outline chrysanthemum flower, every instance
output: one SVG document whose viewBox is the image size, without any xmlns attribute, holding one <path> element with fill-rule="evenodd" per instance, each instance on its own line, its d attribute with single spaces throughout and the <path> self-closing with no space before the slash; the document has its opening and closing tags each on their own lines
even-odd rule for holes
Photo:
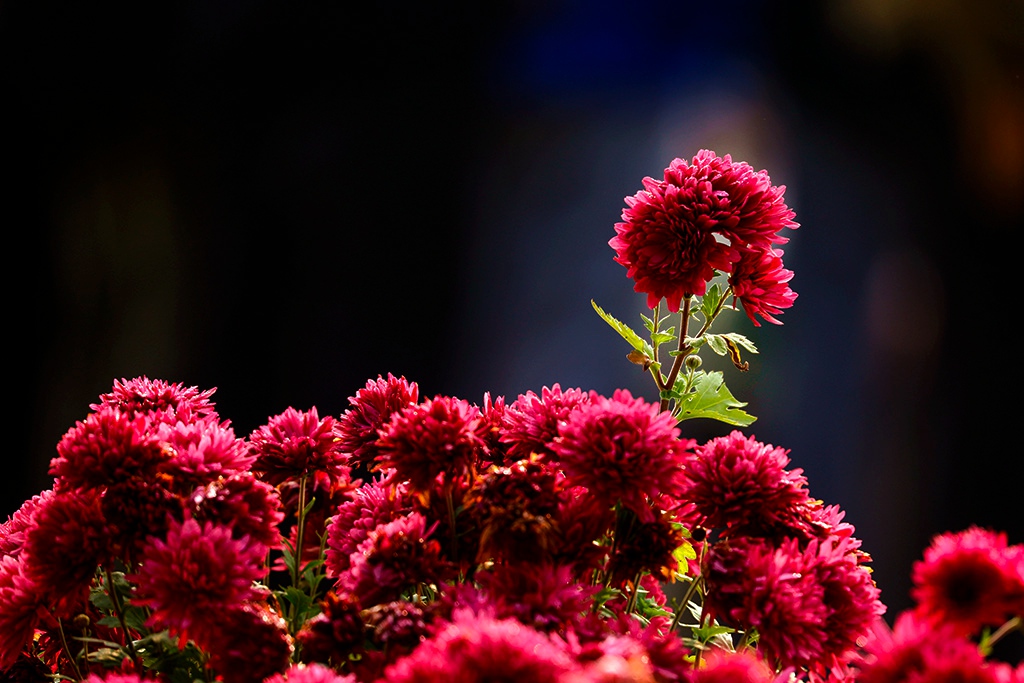
<svg viewBox="0 0 1024 683">
<path fill-rule="evenodd" d="M 293 646 L 286 624 L 282 618 L 265 605 L 245 604 L 223 610 L 208 622 L 197 641 L 200 646 L 211 655 L 211 663 L 224 683 L 253 683 L 283 672 L 289 667 Z"/>
<path fill-rule="evenodd" d="M 25 531 L 31 527 L 31 521 L 36 509 L 48 499 L 56 495 L 52 489 L 48 489 L 24 502 L 0 527 L 0 556 L 8 556 L 16 557 L 20 554 L 25 541 Z"/>
<path fill-rule="evenodd" d="M 50 462 L 50 472 L 64 485 L 71 488 L 96 488 L 134 478 L 151 479 L 156 473 L 158 466 L 170 457 L 160 442 L 151 432 L 145 416 L 133 416 L 114 407 L 104 406 L 81 421 L 66 433 L 57 446 L 58 457 Z"/>
<path fill-rule="evenodd" d="M 620 533 L 616 539 L 615 550 L 609 561 L 609 571 L 613 578 L 614 585 L 620 586 L 633 579 L 641 571 L 649 572 L 666 580 L 671 580 L 678 569 L 678 562 L 673 553 L 683 545 L 685 539 L 682 530 L 668 513 L 658 513 L 650 522 L 635 522 L 626 533 Z"/>
<path fill-rule="evenodd" d="M 91 673 L 84 679 L 83 683 L 155 683 L 156 679 L 151 678 L 132 673 L 109 672 L 103 674 Z"/>
<path fill-rule="evenodd" d="M 739 528 L 746 534 L 788 522 L 801 514 L 801 505 L 810 499 L 801 469 L 786 470 L 790 461 L 786 450 L 759 442 L 736 430 L 725 436 L 712 439 L 699 448 L 688 462 L 681 497 L 693 502 L 705 518 L 703 525 L 709 528 Z"/>
<path fill-rule="evenodd" d="M 26 532 L 23 556 L 26 560 L 25 571 L 37 588 L 50 601 L 67 608 L 80 601 L 86 593 L 97 567 L 107 561 L 111 550 L 108 539 L 109 530 L 102 511 L 100 495 L 94 490 L 72 490 L 59 493 L 41 503 L 33 516 L 31 526 Z"/>
<path fill-rule="evenodd" d="M 38 613 L 41 607 L 40 592 L 33 582 L 23 572 L 23 560 L 10 556 L 1 556 L 0 561 L 0 672 L 13 664 L 25 646 L 31 642 L 35 627 L 39 620 Z"/>
<path fill-rule="evenodd" d="M 313 663 L 308 665 L 300 664 L 291 666 L 282 674 L 276 674 L 266 679 L 263 683 L 357 683 L 356 677 L 352 674 L 341 676 L 331 669 L 322 665 Z"/>
<path fill-rule="evenodd" d="M 409 481 L 412 489 L 417 492 L 426 492 L 433 488 L 437 478 L 443 474 L 446 485 L 476 470 L 485 443 L 483 438 L 480 409 L 464 400 L 445 396 L 437 396 L 418 404 L 412 405 L 393 415 L 377 443 L 377 468 L 395 468 L 398 477 Z"/>
<path fill-rule="evenodd" d="M 719 649 L 712 649 L 704 654 L 701 666 L 691 669 L 686 683 L 771 683 L 776 680 L 775 674 L 769 666 L 751 650 L 743 650 L 732 652 Z"/>
<path fill-rule="evenodd" d="M 168 490 L 161 481 L 151 481 L 133 479 L 109 486 L 103 495 L 101 503 L 102 512 L 107 524 L 107 529 L 114 554 L 122 559 L 132 560 L 146 543 L 149 536 L 164 536 L 171 520 L 182 520 L 185 515 L 185 503 L 182 497 Z"/>
<path fill-rule="evenodd" d="M 407 516 L 377 527 L 358 547 L 349 559 L 349 568 L 338 576 L 337 589 L 356 597 L 365 606 L 398 599 L 402 591 L 422 583 L 435 583 L 451 573 L 441 554 L 440 544 L 430 537 L 433 530 L 419 513 L 413 512 Z"/>
<path fill-rule="evenodd" d="M 403 484 L 394 485 L 386 484 L 381 480 L 375 480 L 356 489 L 351 499 L 338 506 L 336 513 L 328 523 L 325 565 L 328 577 L 334 578 L 349 568 L 349 558 L 374 529 L 403 515 L 408 511 L 407 486 Z"/>
<path fill-rule="evenodd" d="M 156 422 L 165 422 L 171 424 L 218 417 L 214 405 L 210 398 L 217 389 L 200 390 L 196 387 L 186 387 L 181 383 L 172 383 L 162 380 L 150 380 L 145 375 L 131 380 L 115 380 L 111 393 L 100 395 L 99 403 L 89 406 L 94 410 L 99 411 L 104 407 L 112 407 L 133 417 L 143 415 Z"/>
<path fill-rule="evenodd" d="M 367 638 L 366 627 L 360 614 L 361 608 L 358 600 L 352 596 L 341 596 L 330 590 L 320 604 L 321 609 L 320 613 L 305 623 L 296 637 L 304 660 L 314 662 L 318 661 L 338 665 L 348 662 L 350 655 L 360 655 Z"/>
<path fill-rule="evenodd" d="M 166 539 L 152 538 L 150 544 L 144 548 L 137 573 L 132 577 L 137 586 L 136 604 L 150 607 L 153 611 L 151 619 L 155 623 L 175 629 L 186 636 L 214 620 L 219 613 L 238 608 L 246 601 L 258 597 L 252 583 L 262 576 L 261 566 L 267 548 L 247 537 L 234 538 L 230 527 L 188 519 L 181 523 L 171 523 Z"/>
<path fill-rule="evenodd" d="M 928 621 L 952 624 L 961 635 L 973 634 L 985 626 L 998 626 L 1011 617 L 1024 615 L 1024 546 L 1008 546 L 1005 534 L 974 527 L 961 532 L 941 534 L 934 538 L 923 559 L 913 564 L 911 596 L 918 602 L 918 612 Z"/>
<path fill-rule="evenodd" d="M 209 522 L 231 528 L 233 537 L 237 539 L 247 536 L 271 550 L 280 547 L 280 533 L 277 526 L 284 518 L 277 490 L 265 482 L 258 480 L 250 473 L 246 472 L 219 479 L 215 482 L 196 490 L 190 500 L 190 513 L 200 522 Z"/>
<path fill-rule="evenodd" d="M 546 636 L 512 619 L 498 620 L 489 615 L 457 610 L 452 622 L 441 627 L 433 637 L 425 641 L 409 655 L 399 660 L 387 669 L 385 679 L 390 683 L 486 683 L 492 681 L 529 681 L 533 683 L 558 683 L 560 675 L 574 668 L 574 662 L 563 649 L 557 646 Z"/>
<path fill-rule="evenodd" d="M 795 273 L 783 267 L 782 250 L 769 249 L 762 251 L 746 251 L 734 268 L 729 280 L 733 295 L 739 299 L 747 316 L 755 326 L 761 326 L 755 315 L 775 324 L 783 324 L 773 316 L 781 314 L 782 310 L 791 307 L 798 296 L 788 284 Z"/>
<path fill-rule="evenodd" d="M 758 649 L 768 661 L 786 666 L 807 667 L 822 658 L 827 637 L 825 626 L 829 614 L 823 587 L 816 579 L 813 562 L 801 553 L 795 540 L 776 548 L 758 539 L 736 538 L 714 544 L 705 561 L 705 574 L 707 589 L 706 606 L 710 613 L 725 623 L 745 630 L 756 629 L 759 635 Z"/>
<path fill-rule="evenodd" d="M 162 465 L 161 471 L 172 476 L 177 488 L 187 490 L 194 486 L 204 485 L 217 479 L 248 471 L 256 456 L 250 453 L 244 440 L 237 437 L 230 426 L 215 419 L 203 419 L 188 423 L 158 424 L 155 430 L 156 435 L 170 453 L 172 457 Z"/>
<path fill-rule="evenodd" d="M 620 501 L 644 522 L 654 521 L 649 501 L 663 492 L 676 493 L 681 482 L 681 468 L 692 441 L 679 439 L 679 431 L 670 412 L 660 412 L 658 406 L 632 396 L 629 391 L 620 389 L 610 399 L 593 393 L 587 404 L 572 412 L 559 429 L 559 435 L 552 443 L 551 447 L 570 484 L 585 486 L 593 496 L 611 506 Z"/>
<path fill-rule="evenodd" d="M 536 565 L 519 564 L 515 565 L 495 565 L 485 571 L 478 572 L 475 577 L 482 590 L 488 595 L 498 618 L 512 617 L 542 632 L 550 633 L 569 626 L 592 607 L 592 601 L 599 588 L 580 581 L 571 567 L 566 565 L 556 566 L 546 564 Z"/>
<path fill-rule="evenodd" d="M 903 683 L 909 681 L 924 683 L 1001 683 L 999 667 L 985 660 L 976 645 L 958 634 L 952 624 L 937 624 L 921 621 L 915 613 L 908 611 L 898 617 L 892 630 L 879 618 L 865 644 L 865 654 L 857 666 L 858 671 L 856 679 L 858 683 Z"/>
<path fill-rule="evenodd" d="M 501 441 L 507 445 L 509 459 L 513 461 L 527 459 L 533 454 L 550 455 L 551 451 L 549 445 L 558 434 L 559 425 L 565 422 L 571 412 L 590 401 L 590 395 L 577 388 L 562 390 L 557 382 L 550 387 L 543 387 L 539 397 L 531 391 L 521 395 L 506 409 Z"/>
<path fill-rule="evenodd" d="M 282 413 L 271 418 L 268 423 L 254 431 L 249 437 L 250 451 L 256 458 L 253 468 L 267 482 L 276 486 L 289 479 L 298 479 L 308 473 L 317 472 L 326 473 L 332 480 L 340 481 L 349 479 L 349 469 L 335 442 L 334 432 L 335 420 L 330 416 L 320 418 L 315 407 L 306 412 L 289 407 Z"/>
<path fill-rule="evenodd" d="M 648 306 L 653 309 L 661 299 L 666 298 L 668 309 L 676 313 L 684 296 L 705 294 L 707 284 L 718 271 L 730 273 L 744 252 L 751 249 L 762 251 L 787 240 L 778 234 L 783 228 L 795 228 L 794 213 L 783 203 L 784 186 L 774 187 L 765 171 L 756 172 L 745 162 L 733 162 L 730 156 L 719 157 L 709 150 L 701 150 L 690 163 L 676 158 L 665 171 L 663 180 L 644 178 L 644 190 L 627 199 L 621 222 L 615 225 L 616 236 L 608 242 L 616 252 L 616 261 L 627 267 L 627 275 L 635 281 L 634 290 L 648 295 Z"/>
<path fill-rule="evenodd" d="M 390 372 L 386 380 L 379 375 L 377 380 L 368 380 L 366 386 L 356 392 L 355 396 L 349 398 L 350 407 L 337 422 L 334 429 L 338 442 L 338 449 L 348 457 L 350 466 L 372 469 L 377 457 L 377 444 L 380 429 L 386 426 L 394 413 L 418 402 L 418 385 L 403 378 L 395 378 Z"/>
<path fill-rule="evenodd" d="M 558 475 L 554 470 L 536 461 L 524 460 L 507 467 L 492 467 L 476 484 L 469 494 L 467 504 L 482 527 L 479 545 L 480 561 L 497 558 L 513 562 L 525 561 L 533 563 L 550 556 L 554 548 L 556 532 L 554 521 L 561 501 L 560 496 L 561 487 Z"/>
</svg>

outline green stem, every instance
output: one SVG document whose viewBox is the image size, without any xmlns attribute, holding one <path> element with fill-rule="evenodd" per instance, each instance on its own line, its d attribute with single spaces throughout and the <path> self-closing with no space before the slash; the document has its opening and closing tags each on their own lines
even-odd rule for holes
<svg viewBox="0 0 1024 683">
<path fill-rule="evenodd" d="M 141 661 L 134 647 L 133 639 L 129 631 L 124 614 L 124 608 L 119 595 L 114 585 L 112 573 L 109 567 L 104 567 L 107 589 L 123 633 L 124 643 L 127 650 L 133 661 L 136 671 L 143 671 Z"/>
<path fill-rule="evenodd" d="M 987 639 L 987 645 L 990 647 L 1007 635 L 1016 629 L 1024 626 L 1024 621 L 1022 621 L 1021 617 L 1014 617 L 1005 623 Z"/>
<path fill-rule="evenodd" d="M 687 337 L 692 298 L 690 295 L 683 298 L 683 308 L 680 314 L 680 326 L 678 338 L 678 352 L 675 358 L 668 377 L 665 381 L 664 386 L 664 390 L 671 390 L 674 385 L 685 358 L 688 347 L 685 341 Z M 660 410 L 663 412 L 669 410 L 669 398 L 661 398 Z"/>
<path fill-rule="evenodd" d="M 452 489 L 449 485 L 446 495 L 446 499 L 448 511 L 451 534 L 451 543 L 452 561 L 462 566 L 458 559 L 458 548 L 456 530 L 456 514 L 455 510 Z"/>
<path fill-rule="evenodd" d="M 69 647 L 63 627 L 62 621 L 58 616 L 57 621 L 62 645 L 74 670 L 77 679 L 81 681 L 83 678 L 82 674 L 77 664 L 76 659 Z"/>
<path fill-rule="evenodd" d="M 672 621 L 669 630 L 670 632 L 674 631 L 679 624 L 681 617 L 687 606 L 690 599 L 696 591 L 703 578 L 702 574 L 697 574 L 692 580 L 680 602 Z"/>
<path fill-rule="evenodd" d="M 633 582 L 634 588 L 627 603 L 625 612 L 628 616 L 633 613 L 636 607 L 640 590 L 640 583 L 643 572 L 638 570 Z"/>
<path fill-rule="evenodd" d="M 307 477 L 304 473 L 299 482 L 299 494 L 297 516 L 298 522 L 293 570 L 293 585 L 298 589 L 300 581 L 304 539 L 305 513 L 307 489 Z"/>
</svg>

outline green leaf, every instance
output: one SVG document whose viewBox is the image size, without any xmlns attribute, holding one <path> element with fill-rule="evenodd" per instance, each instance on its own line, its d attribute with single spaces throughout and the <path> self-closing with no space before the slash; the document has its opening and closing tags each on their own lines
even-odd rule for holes
<svg viewBox="0 0 1024 683">
<path fill-rule="evenodd" d="M 735 332 L 729 332 L 718 335 L 740 346 L 751 353 L 759 353 L 753 342 L 743 335 Z"/>
<path fill-rule="evenodd" d="M 722 335 L 712 334 L 706 334 L 705 337 L 709 347 L 719 356 L 726 356 L 728 353 L 728 346 Z"/>
<path fill-rule="evenodd" d="M 707 289 L 705 294 L 702 298 L 699 310 L 707 321 L 711 319 L 721 300 L 722 296 L 722 289 L 718 283 L 714 283 Z"/>
<path fill-rule="evenodd" d="M 673 556 L 681 566 L 686 567 L 688 560 L 696 559 L 697 554 L 693 546 L 690 542 L 685 542 L 673 551 Z"/>
<path fill-rule="evenodd" d="M 692 390 L 679 399 L 675 412 L 679 421 L 697 418 L 710 418 L 736 426 L 748 426 L 755 421 L 755 417 L 740 409 L 748 404 L 738 401 L 731 393 L 725 385 L 722 373 L 717 371 L 709 373 L 698 371 L 694 376 L 694 384 Z"/>
<path fill-rule="evenodd" d="M 602 309 L 592 300 L 592 305 L 596 312 L 636 350 L 646 354 L 651 358 L 655 357 L 651 344 L 644 340 L 628 326 L 607 313 Z"/>
</svg>

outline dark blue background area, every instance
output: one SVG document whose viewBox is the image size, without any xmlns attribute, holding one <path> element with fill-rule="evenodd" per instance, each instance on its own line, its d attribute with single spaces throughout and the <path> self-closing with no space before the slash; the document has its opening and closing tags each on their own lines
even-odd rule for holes
<svg viewBox="0 0 1024 683">
<path fill-rule="evenodd" d="M 847 3 L 510 2 L 389 4 L 374 10 L 327 4 L 187 2 L 137 6 L 7 1 L 0 9 L 6 211 L 12 416 L 2 516 L 49 484 L 45 470 L 59 438 L 117 378 L 142 375 L 213 388 L 220 412 L 244 436 L 289 405 L 337 415 L 366 380 L 393 371 L 418 382 L 424 395 L 449 393 L 480 402 L 485 391 L 508 398 L 555 383 L 609 393 L 621 386 L 654 400 L 651 383 L 623 358 L 627 348 L 590 308 L 591 298 L 619 319 L 636 322 L 643 306 L 607 244 L 627 197 L 672 161 L 707 147 L 768 170 L 802 223 L 785 252 L 800 297 L 779 326 L 753 327 L 739 314 L 734 324 L 761 347 L 748 375 L 729 374 L 730 387 L 760 419 L 748 432 L 789 449 L 816 496 L 843 507 L 873 556 L 884 600 L 895 609 L 906 603 L 910 567 L 934 533 L 977 523 L 1005 530 L 1024 543 L 1024 455 L 1016 441 L 1020 374 L 1012 327 L 1024 190 L 1023 21 L 1014 2 L 951 3 L 935 16 L 875 12 L 856 13 Z M 721 425 L 686 423 L 685 432 L 701 440 L 726 431 Z"/>
</svg>

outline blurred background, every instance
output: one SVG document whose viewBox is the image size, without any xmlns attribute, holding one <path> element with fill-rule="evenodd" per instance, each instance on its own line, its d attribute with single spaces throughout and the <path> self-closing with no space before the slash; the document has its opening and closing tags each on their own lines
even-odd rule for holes
<svg viewBox="0 0 1024 683">
<path fill-rule="evenodd" d="M 1006 530 L 1012 543 L 1024 543 L 1024 451 L 1018 443 L 1021 374 L 1014 313 L 1024 215 L 1024 5 L 1018 0 L 800 0 L 788 3 L 571 0 L 416 3 L 400 0 L 357 10 L 330 3 L 191 1 L 140 5 L 14 0 L 0 4 L 6 248 L 12 443 L 5 450 L 1 520 L 50 483 L 45 471 L 59 439 L 117 379 L 144 375 L 211 389 L 221 414 L 244 436 L 289 406 L 339 415 L 366 380 L 391 372 L 419 383 L 422 395 L 451 394 L 479 402 L 485 392 L 509 398 L 556 383 L 610 393 L 619 386 L 656 399 L 648 377 L 625 360 L 626 346 L 591 310 L 591 298 L 622 321 L 637 322 L 644 305 L 607 245 L 627 197 L 674 159 L 708 148 L 768 170 L 802 224 L 785 251 L 799 298 L 777 326 L 753 327 L 739 314 L 732 321 L 762 349 L 745 375 L 728 374 L 729 386 L 759 419 L 747 432 L 791 451 L 793 466 L 805 468 L 813 495 L 843 508 L 874 558 L 877 579 L 891 614 L 906 605 L 910 568 L 934 534 L 978 524 Z M 685 422 L 686 434 L 704 440 L 728 428 Z"/>
</svg>

